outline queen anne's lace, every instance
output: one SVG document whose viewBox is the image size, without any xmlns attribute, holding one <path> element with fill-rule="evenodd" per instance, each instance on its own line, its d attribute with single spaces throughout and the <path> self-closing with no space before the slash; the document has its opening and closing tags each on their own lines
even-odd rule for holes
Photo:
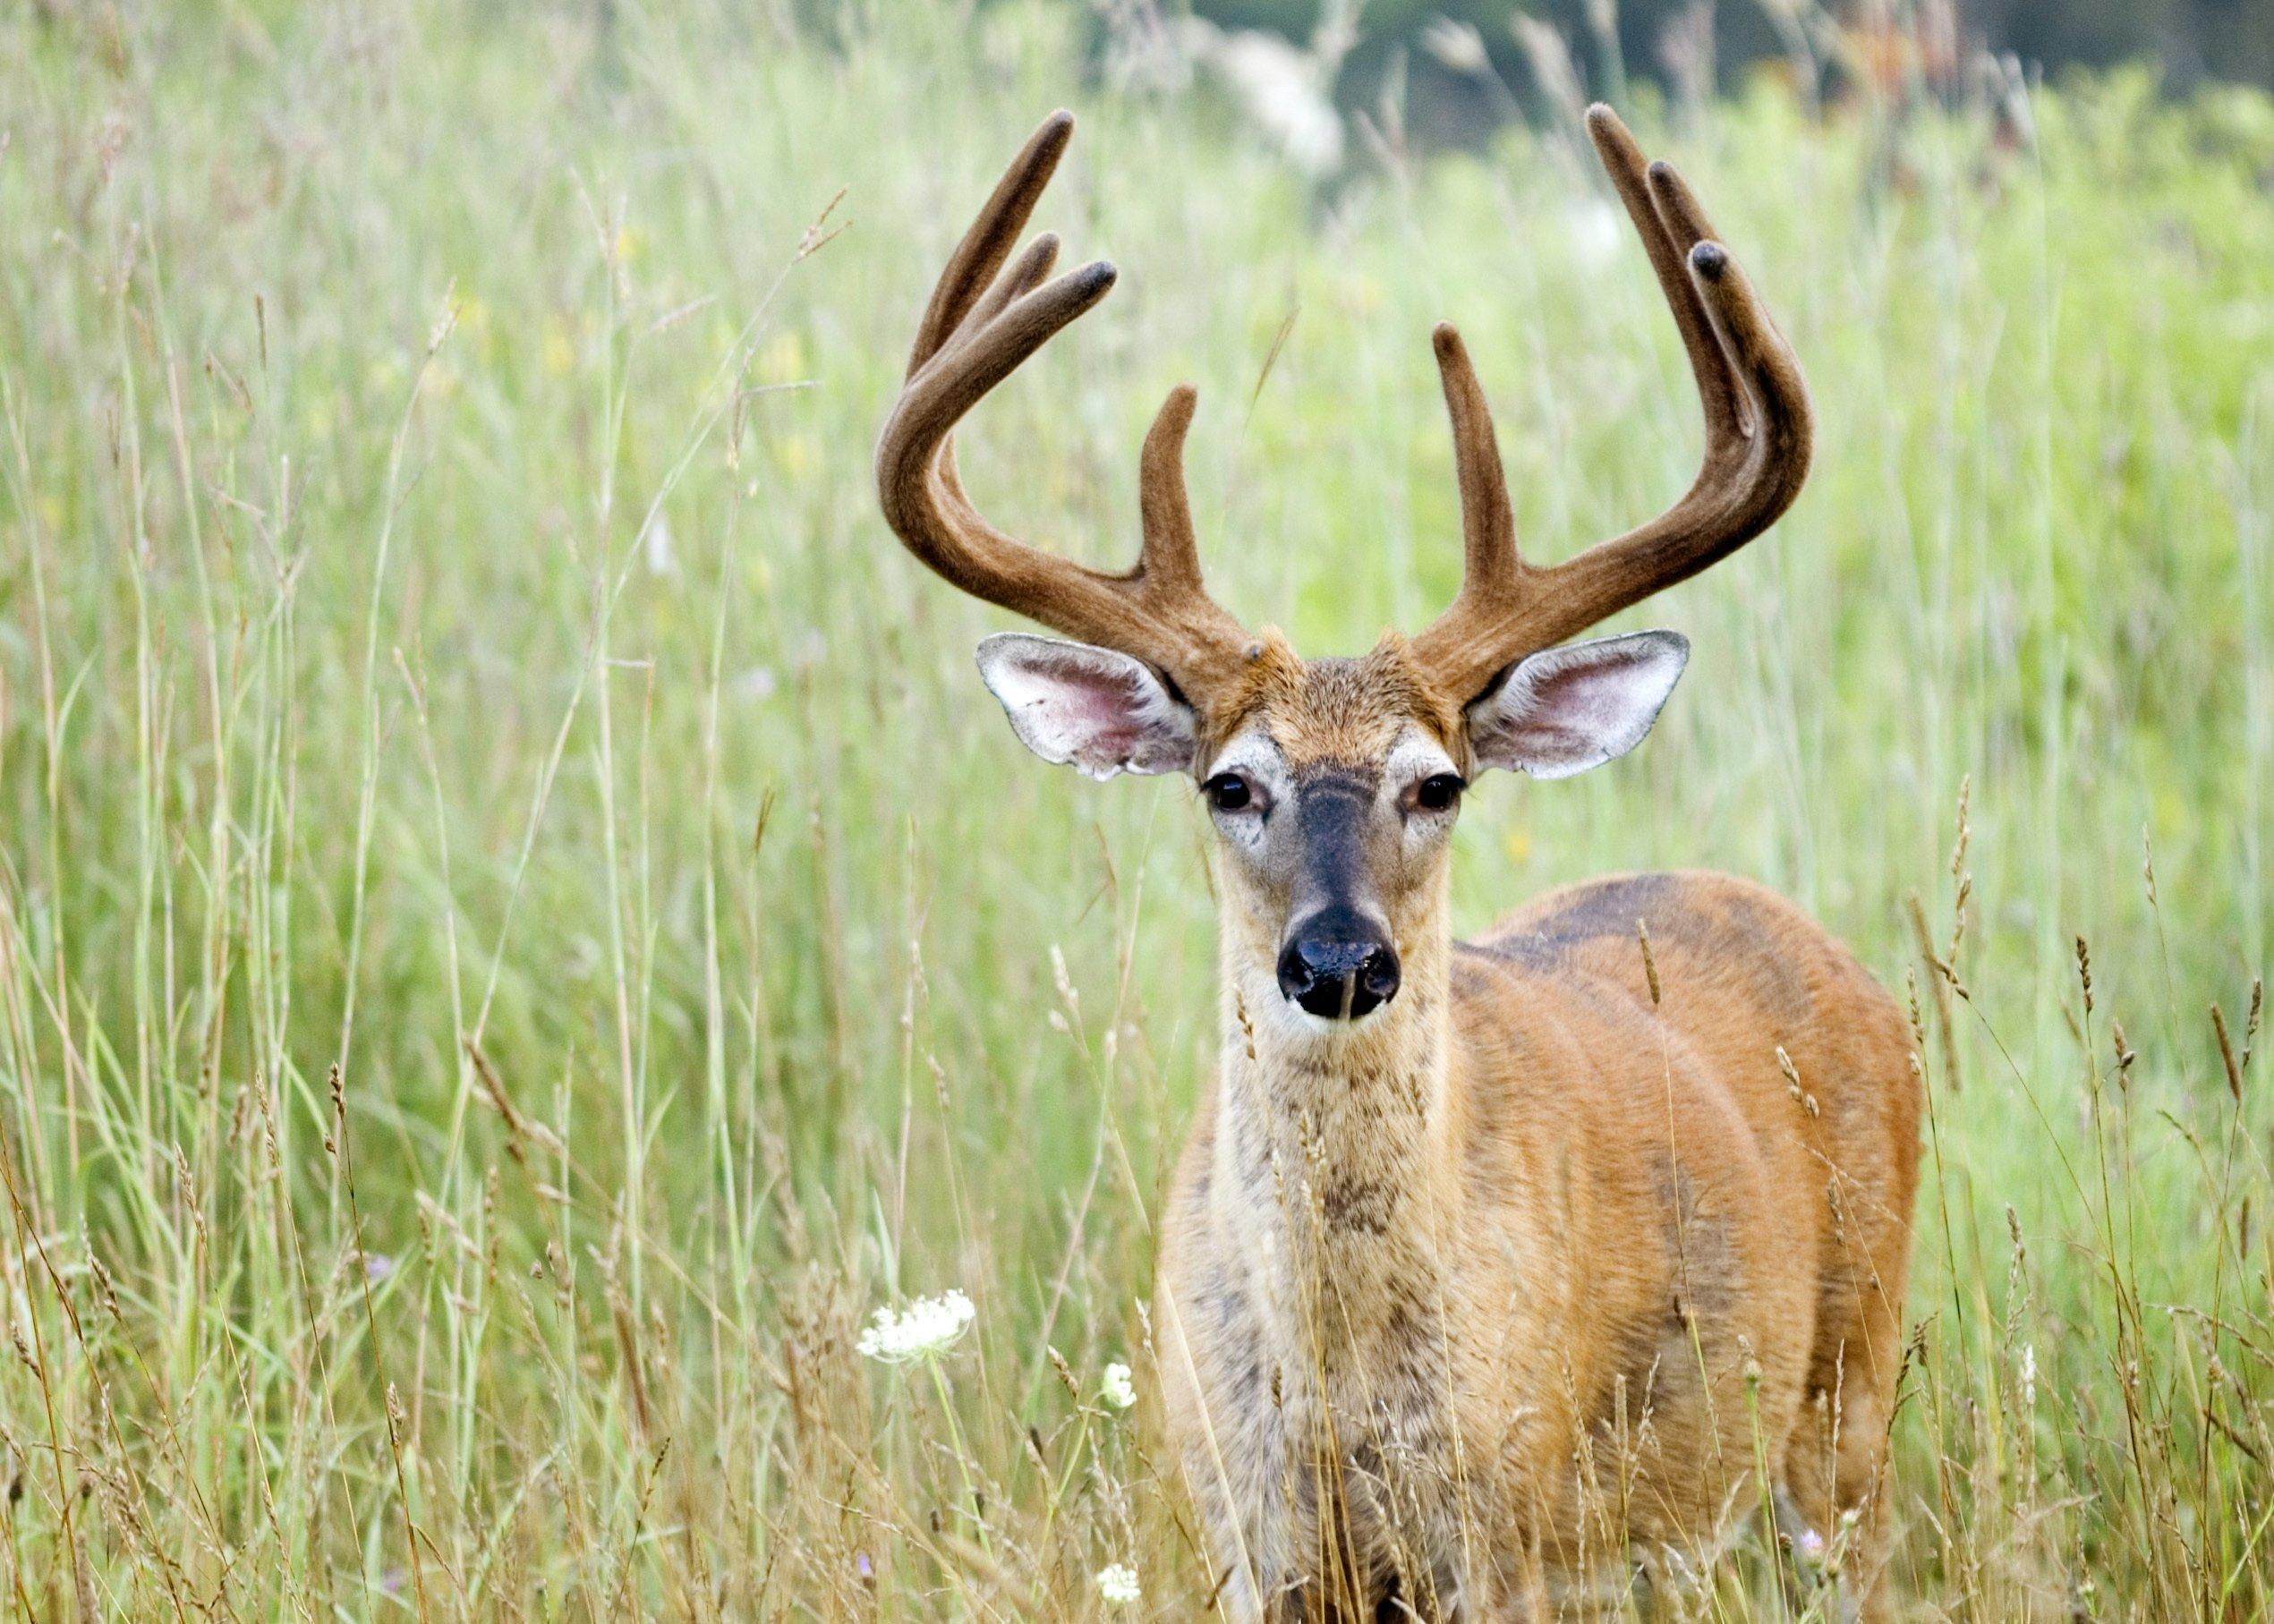
<svg viewBox="0 0 2274 1624">
<path fill-rule="evenodd" d="M 937 1298 L 918 1298 L 899 1312 L 881 1307 L 875 1312 L 870 1327 L 861 1334 L 856 1346 L 861 1355 L 887 1363 L 902 1364 L 934 1357 L 945 1352 L 974 1321 L 976 1309 L 960 1289 L 950 1289 Z"/>
<path fill-rule="evenodd" d="M 1131 1604 L 1142 1601 L 1142 1591 L 1137 1573 L 1127 1564 L 1114 1563 L 1100 1570 L 1095 1578 L 1102 1599 L 1112 1604 Z"/>
<path fill-rule="evenodd" d="M 1121 1361 L 1107 1364 L 1102 1374 L 1101 1391 L 1103 1399 L 1115 1408 L 1126 1410 L 1133 1407 L 1137 1399 L 1130 1366 Z"/>
</svg>

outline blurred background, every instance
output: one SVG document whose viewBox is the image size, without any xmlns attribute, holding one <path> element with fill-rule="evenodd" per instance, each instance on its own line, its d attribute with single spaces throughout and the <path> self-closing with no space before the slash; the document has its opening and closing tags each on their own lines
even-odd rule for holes
<svg viewBox="0 0 2274 1624">
<path fill-rule="evenodd" d="M 1097 7 L 1103 37 L 1185 37 L 1203 57 L 1222 55 L 1225 37 L 1250 31 L 1306 47 L 1332 64 L 1320 81 L 1346 115 L 1369 107 L 1387 88 L 1402 92 L 1410 127 L 1433 140 L 1469 140 L 1519 111 L 1536 119 L 1553 111 L 1565 66 L 1594 95 L 1616 97 L 1631 77 L 1649 80 L 1691 98 L 1766 73 L 1805 98 L 1837 100 L 1892 93 L 1953 98 L 1985 72 L 2051 72 L 2142 64 L 2168 89 L 2183 93 L 2206 80 L 2274 83 L 2274 10 L 2261 0 L 1864 0 L 1840 5 L 1798 0 L 1546 0 L 1520 6 L 1488 0 L 1205 0 L 1189 7 L 1106 0 Z M 1243 47 L 1260 58 L 1274 47 L 1258 42 Z"/>
<path fill-rule="evenodd" d="M 1237 616 L 1321 655 L 1426 623 L 1457 585 L 1460 526 L 1430 327 L 1459 321 L 1493 402 L 1524 548 L 1552 559 L 1665 508 L 1698 467 L 1698 403 L 1665 305 L 1577 126 L 1600 96 L 1692 182 L 1808 370 L 1820 427 L 1809 488 L 1770 534 L 1606 628 L 1679 627 L 1695 657 L 1646 748 L 1569 784 L 1482 784 L 1456 834 L 1455 920 L 1470 931 L 1553 885 L 1623 868 L 1715 866 L 1766 880 L 1824 919 L 1911 1011 L 1931 1111 L 1895 1492 L 1907 1619 L 2244 1619 L 2274 1611 L 2274 1126 L 2260 989 L 2274 916 L 2274 4 L 2191 0 L 1237 4 L 371 0 L 38 0 L 0 8 L 0 1606 L 18 1617 L 1094 1618 L 1121 1612 L 1096 1576 L 1129 1567 L 1146 1617 L 1197 1617 L 1214 1590 L 1149 1414 L 1154 1220 L 1219 1038 L 1206 825 L 1181 781 L 1086 782 L 1026 757 L 971 669 L 974 642 L 1012 624 L 925 575 L 879 522 L 869 458 L 932 280 L 1005 160 L 1055 106 L 1081 126 L 1035 224 L 1123 268 L 1116 290 L 974 412 L 957 445 L 974 498 L 1010 529 L 1101 565 L 1132 556 L 1139 438 L 1173 382 L 1199 387 L 1188 470 L 1210 585 Z M 977 1318 L 936 1364 L 889 1369 L 858 1352 L 872 1314 L 954 1288 Z M 1703 1617 L 1810 1617 L 1752 1541 L 1713 1567 Z M 1133 1367 L 1134 1412 L 1103 1399 L 1112 1364 Z"/>
</svg>

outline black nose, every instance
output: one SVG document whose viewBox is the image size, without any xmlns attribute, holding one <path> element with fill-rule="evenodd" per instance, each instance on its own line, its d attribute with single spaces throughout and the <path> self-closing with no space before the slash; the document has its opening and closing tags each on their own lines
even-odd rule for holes
<svg viewBox="0 0 2274 1624">
<path fill-rule="evenodd" d="M 1388 1002 L 1397 992 L 1401 979 L 1399 958 L 1383 930 L 1346 906 L 1326 907 L 1299 923 L 1290 931 L 1278 960 L 1276 975 L 1284 996 L 1307 1012 L 1325 1019 L 1355 1019 Z"/>
</svg>

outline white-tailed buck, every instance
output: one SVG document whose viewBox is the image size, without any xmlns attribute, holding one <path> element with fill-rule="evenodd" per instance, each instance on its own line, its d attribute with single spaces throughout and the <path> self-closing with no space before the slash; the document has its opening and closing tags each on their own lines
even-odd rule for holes
<svg viewBox="0 0 2274 1624">
<path fill-rule="evenodd" d="M 1302 660 L 1275 632 L 1250 636 L 1204 592 L 1180 462 L 1195 395 L 1174 390 L 1146 438 L 1141 459 L 1142 555 L 1131 572 L 1108 574 L 1018 542 L 982 517 L 959 484 L 949 438 L 964 413 L 1112 285 L 1104 262 L 1050 280 L 1055 239 L 1012 249 L 1072 132 L 1067 114 L 1046 121 L 1007 172 L 937 283 L 877 454 L 883 514 L 910 550 L 955 586 L 1078 641 L 1004 633 L 980 645 L 981 673 L 1031 750 L 1091 775 L 1188 773 L 1214 821 L 1221 858 L 1222 1050 L 1164 1212 L 1154 1322 L 1165 1416 L 1205 1526 L 1222 1611 L 1232 1619 L 1535 1619 L 1622 1607 L 1703 1571 L 1750 1516 L 1772 1529 L 1778 1586 L 1835 1582 L 1841 1604 L 1883 1618 L 1886 1439 L 1900 1360 L 1919 1104 L 1905 1020 L 1846 950 L 1789 905 L 1750 882 L 1696 872 L 1608 879 L 1546 896 L 1477 942 L 1454 942 L 1447 922 L 1450 836 L 1464 791 L 1487 768 L 1557 778 L 1611 760 L 1642 740 L 1683 666 L 1688 645 L 1671 631 L 1563 641 L 1727 555 L 1774 523 L 1799 493 L 1810 455 L 1811 412 L 1798 365 L 1684 183 L 1599 106 L 1588 126 L 1672 306 L 1704 406 L 1703 469 L 1663 516 L 1548 568 L 1521 559 L 1485 397 L 1453 329 L 1435 332 L 1464 516 L 1465 579 L 1450 610 L 1416 638 L 1388 634 L 1363 658 Z"/>
</svg>

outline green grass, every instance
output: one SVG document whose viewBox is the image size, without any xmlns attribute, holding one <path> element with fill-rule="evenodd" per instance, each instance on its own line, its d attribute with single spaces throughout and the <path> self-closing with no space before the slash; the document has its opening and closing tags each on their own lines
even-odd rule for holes
<svg viewBox="0 0 2274 1624">
<path fill-rule="evenodd" d="M 1126 98 L 1086 86 L 1071 8 L 898 9 L 804 32 L 736 8 L 663 21 L 393 1 L 355 7 L 13 8 L 0 23 L 0 1579 L 14 1617 L 1092 1617 L 1105 1563 L 1134 1565 L 1154 1617 L 1190 1617 L 1209 1589 L 1152 1416 L 1096 1402 L 1109 1359 L 1149 1372 L 1150 1224 L 1214 1037 L 1203 823 L 1178 782 L 1088 784 L 1025 758 L 969 668 L 973 642 L 1005 621 L 926 577 L 876 519 L 867 459 L 929 280 L 998 166 L 1051 106 L 1085 116 L 1044 221 L 1125 268 L 1121 288 L 985 405 L 963 439 L 970 486 L 1018 527 L 1101 563 L 1134 548 L 1136 446 L 1170 383 L 1201 387 L 1190 472 L 1213 582 L 1233 611 L 1325 653 L 1428 617 L 1455 584 L 1458 523 L 1428 327 L 1461 321 L 1493 394 L 1527 545 L 1549 557 L 1663 507 L 1695 466 L 1695 408 L 1673 330 L 1631 239 L 1597 257 L 1580 168 L 1523 133 L 1311 194 L 1206 98 Z M 1492 782 L 1464 813 L 1455 887 L 1465 929 L 1557 882 L 1614 868 L 1707 864 L 1762 878 L 1811 907 L 1920 1011 L 1933 1105 L 1895 1487 L 1904 1607 L 1918 1618 L 2256 1618 L 2274 1605 L 2274 1186 L 2263 1061 L 2243 1064 L 2251 985 L 2274 943 L 2274 103 L 2236 92 L 2176 108 L 2125 76 L 2041 98 L 2039 150 L 1999 154 L 1973 115 L 1807 122 L 1766 89 L 1685 133 L 1638 109 L 1644 141 L 1682 163 L 1804 359 L 1822 418 L 1816 475 L 1793 515 L 1736 559 L 1623 619 L 1682 628 L 1698 655 L 1646 750 L 1571 785 Z M 875 1305 L 955 1286 L 980 1316 L 935 1382 L 861 1360 L 852 1341 Z M 1745 1557 L 1696 1606 L 1715 1618 L 1774 1611 Z M 1914 896 L 1948 979 L 1928 973 L 1906 908 Z M 2219 1003 L 2242 1075 L 2232 1096 L 2209 1010 Z"/>
</svg>

